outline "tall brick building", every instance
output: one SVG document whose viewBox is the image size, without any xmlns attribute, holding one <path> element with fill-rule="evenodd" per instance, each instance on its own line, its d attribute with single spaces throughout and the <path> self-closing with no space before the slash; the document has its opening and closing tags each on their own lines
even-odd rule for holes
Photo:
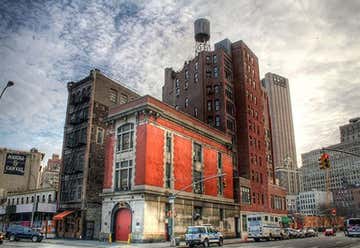
<svg viewBox="0 0 360 248">
<path fill-rule="evenodd" d="M 101 213 L 101 198 L 100 193 L 102 192 L 104 169 L 104 136 L 108 127 L 104 121 L 107 116 L 110 106 L 123 104 L 140 96 L 139 95 L 107 77 L 98 70 L 91 70 L 89 76 L 77 82 L 72 82 L 68 83 L 68 99 L 65 124 L 62 157 L 62 161 L 60 174 L 59 201 L 59 207 L 62 212 L 57 216 L 57 234 L 59 237 L 78 238 L 84 238 L 88 239 L 97 238 L 100 231 Z"/>
<path fill-rule="evenodd" d="M 258 59 L 255 55 L 243 41 L 232 42 L 226 39 L 215 44 L 215 51 L 200 51 L 191 61 L 186 61 L 183 68 L 176 72 L 171 68 L 165 68 L 165 83 L 163 87 L 163 101 L 173 106 L 177 109 L 192 115 L 202 121 L 232 136 L 232 145 L 234 160 L 234 199 L 240 203 L 241 210 L 245 215 L 241 217 L 243 223 L 242 230 L 246 231 L 246 212 L 271 212 L 286 213 L 286 203 L 285 199 L 286 191 L 274 184 L 274 166 L 272 160 L 271 119 L 269 117 L 269 109 L 266 93 L 260 83 Z"/>
</svg>

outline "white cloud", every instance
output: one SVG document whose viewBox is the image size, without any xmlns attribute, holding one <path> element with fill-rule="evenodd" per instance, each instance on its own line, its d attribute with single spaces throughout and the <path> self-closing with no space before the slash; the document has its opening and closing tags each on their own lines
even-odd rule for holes
<svg viewBox="0 0 360 248">
<path fill-rule="evenodd" d="M 357 15 L 360 9 L 360 4 L 356 1 L 242 1 L 75 1 L 35 2 L 1 1 L 0 6 L 0 56 L 0 82 L 15 80 L 16 86 L 8 90 L 0 103 L 0 145 L 25 149 L 35 146 L 49 155 L 54 151 L 60 152 L 67 95 L 66 82 L 78 80 L 86 76 L 91 68 L 96 67 L 112 77 L 143 94 L 150 94 L 160 98 L 165 66 L 180 69 L 184 61 L 193 57 L 193 21 L 198 17 L 208 17 L 211 22 L 211 40 L 212 44 L 226 37 L 233 41 L 243 39 L 258 56 L 262 75 L 269 71 L 288 77 L 290 81 L 298 154 L 338 141 L 337 127 L 358 114 L 359 98 L 357 93 L 360 47 L 358 42 L 360 24 Z"/>
</svg>

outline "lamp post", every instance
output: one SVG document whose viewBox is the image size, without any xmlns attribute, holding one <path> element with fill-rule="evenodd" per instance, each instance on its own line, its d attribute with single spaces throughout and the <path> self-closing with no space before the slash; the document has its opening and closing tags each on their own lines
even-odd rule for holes
<svg viewBox="0 0 360 248">
<path fill-rule="evenodd" d="M 0 100 L 1 98 L 4 93 L 6 89 L 14 85 L 14 82 L 12 81 L 8 81 L 7 84 L 2 91 L 0 95 Z"/>
</svg>

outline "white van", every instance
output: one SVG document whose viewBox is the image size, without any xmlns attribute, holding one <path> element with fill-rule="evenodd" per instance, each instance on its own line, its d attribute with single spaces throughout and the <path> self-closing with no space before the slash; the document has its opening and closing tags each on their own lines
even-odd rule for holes
<svg viewBox="0 0 360 248">
<path fill-rule="evenodd" d="M 261 213 L 257 214 L 252 214 L 248 215 L 247 222 L 248 220 L 248 237 L 254 239 L 255 242 L 260 241 L 260 239 L 264 239 L 268 240 L 275 239 L 283 239 L 285 236 L 284 230 L 281 225 L 281 216 L 270 214 L 264 213 Z"/>
</svg>

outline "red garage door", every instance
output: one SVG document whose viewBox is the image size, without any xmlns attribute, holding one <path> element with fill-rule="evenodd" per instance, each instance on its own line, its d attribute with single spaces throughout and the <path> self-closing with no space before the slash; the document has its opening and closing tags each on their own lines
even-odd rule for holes
<svg viewBox="0 0 360 248">
<path fill-rule="evenodd" d="M 130 209 L 124 208 L 120 209 L 119 209 L 116 215 L 116 220 L 115 225 L 116 223 L 115 230 L 115 240 L 118 241 L 127 241 L 130 233 L 131 233 L 131 213 Z"/>
</svg>

